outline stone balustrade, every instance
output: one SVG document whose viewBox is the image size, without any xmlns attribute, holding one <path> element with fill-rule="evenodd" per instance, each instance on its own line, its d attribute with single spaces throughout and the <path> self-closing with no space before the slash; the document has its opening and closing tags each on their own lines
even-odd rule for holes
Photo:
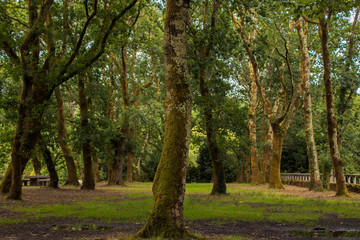
<svg viewBox="0 0 360 240">
<path fill-rule="evenodd" d="M 310 174 L 308 173 L 281 173 L 281 178 L 284 179 L 293 180 L 310 181 Z M 345 174 L 344 177 L 345 177 L 345 181 L 350 184 L 360 184 L 360 174 Z M 330 182 L 336 182 L 335 176 L 332 173 L 330 176 Z"/>
</svg>

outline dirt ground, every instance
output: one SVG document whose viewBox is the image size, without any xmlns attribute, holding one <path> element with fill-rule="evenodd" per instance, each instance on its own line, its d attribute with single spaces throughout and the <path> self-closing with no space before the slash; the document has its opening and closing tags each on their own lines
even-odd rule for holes
<svg viewBox="0 0 360 240">
<path fill-rule="evenodd" d="M 227 236 L 238 236 L 247 237 L 251 239 L 309 239 L 313 238 L 322 239 L 360 239 L 360 219 L 341 219 L 335 214 L 328 214 L 324 218 L 320 219 L 315 227 L 307 228 L 300 224 L 295 223 L 291 224 L 287 224 L 271 222 L 259 222 L 229 221 L 222 224 L 218 224 L 214 221 L 207 220 L 189 221 L 186 224 L 190 232 L 205 236 L 211 239 L 223 239 Z M 142 227 L 143 223 L 113 223 L 103 222 L 94 219 L 88 220 L 82 220 L 70 218 L 51 218 L 4 226 L 0 226 L 0 240 L 38 240 L 47 239 L 51 240 L 70 239 L 117 239 L 132 236 Z M 93 200 L 97 197 L 107 197 L 121 195 L 124 193 L 120 190 L 105 190 L 100 186 L 94 191 L 80 191 L 77 189 L 60 189 L 56 190 L 47 188 L 23 188 L 23 199 L 20 205 L 27 206 L 46 204 L 57 204 L 55 203 L 67 204 L 78 201 Z M 273 190 L 275 191 L 296 196 L 321 199 L 336 199 L 347 201 L 348 199 L 334 196 L 334 192 L 327 191 L 322 193 L 310 192 L 307 189 L 293 186 L 286 186 L 286 190 Z M 1 207 L 17 204 L 17 202 L 7 200 L 0 196 L 0 217 L 11 218 L 18 218 L 18 214 Z M 238 187 L 252 189 L 261 189 L 267 187 L 261 186 L 242 186 L 229 184 L 228 187 Z M 360 200 L 360 194 L 352 194 L 351 200 Z M 346 235 L 343 231 L 351 229 L 351 234 Z"/>
</svg>

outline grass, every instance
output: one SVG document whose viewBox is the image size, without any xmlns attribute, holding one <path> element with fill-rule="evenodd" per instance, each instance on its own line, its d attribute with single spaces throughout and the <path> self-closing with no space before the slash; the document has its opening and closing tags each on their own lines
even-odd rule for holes
<svg viewBox="0 0 360 240">
<path fill-rule="evenodd" d="M 339 217 L 356 218 L 360 218 L 359 206 L 359 202 L 355 201 L 324 200 L 310 199 L 289 196 L 281 193 L 277 193 L 271 190 L 257 189 L 242 189 L 240 184 L 231 185 L 235 187 L 228 187 L 229 194 L 224 196 L 209 196 L 212 184 L 188 184 L 186 191 L 187 195 L 184 204 L 184 217 L 188 220 L 208 220 L 213 221 L 220 225 L 223 222 L 236 220 L 253 222 L 260 221 L 291 222 L 305 223 L 310 224 L 322 217 L 327 213 L 336 213 Z M 38 206 L 26 206 L 16 205 L 7 208 L 13 211 L 27 214 L 25 219 L 39 219 L 48 217 L 75 218 L 83 219 L 94 218 L 104 221 L 129 222 L 144 222 L 146 219 L 151 209 L 152 199 L 150 183 L 135 183 L 123 188 L 117 188 L 107 187 L 103 189 L 122 191 L 122 195 L 118 196 L 103 198 L 98 197 L 90 201 L 80 201 L 69 204 L 53 204 Z M 15 223 L 19 221 L 24 221 L 24 218 L 10 219 L 4 218 L 0 218 L 0 225 Z"/>
</svg>

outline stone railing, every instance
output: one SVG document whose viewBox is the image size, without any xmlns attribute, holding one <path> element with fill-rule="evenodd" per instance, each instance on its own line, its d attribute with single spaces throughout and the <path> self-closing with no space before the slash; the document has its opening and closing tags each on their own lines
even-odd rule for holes
<svg viewBox="0 0 360 240">
<path fill-rule="evenodd" d="M 308 173 L 281 173 L 281 178 L 284 179 L 293 180 L 310 181 L 310 174 Z M 345 174 L 344 177 L 345 177 L 345 181 L 350 184 L 360 184 L 360 174 Z M 330 176 L 330 182 L 336 182 L 335 176 L 332 173 Z"/>
</svg>

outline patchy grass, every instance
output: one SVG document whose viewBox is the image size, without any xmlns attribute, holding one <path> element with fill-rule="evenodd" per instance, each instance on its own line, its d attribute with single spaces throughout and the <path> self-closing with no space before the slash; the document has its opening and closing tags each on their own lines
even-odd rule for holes
<svg viewBox="0 0 360 240">
<path fill-rule="evenodd" d="M 184 204 L 184 215 L 186 220 L 213 220 L 220 225 L 222 221 L 235 220 L 255 222 L 257 221 L 294 222 L 310 224 L 328 213 L 336 213 L 339 217 L 350 218 L 360 218 L 359 205 L 359 201 L 326 200 L 312 199 L 290 196 L 284 193 L 278 193 L 271 189 L 246 189 L 245 187 L 250 185 L 234 184 L 228 187 L 228 195 L 209 196 L 212 186 L 212 184 L 187 184 L 186 194 L 187 193 Z M 25 219 L 39 219 L 48 217 L 75 218 L 83 219 L 94 218 L 106 221 L 129 222 L 144 222 L 150 212 L 152 202 L 151 183 L 136 183 L 122 187 L 102 186 L 100 191 L 119 191 L 119 195 L 115 196 L 97 197 L 80 201 L 57 204 L 50 204 L 31 206 L 23 206 L 21 203 L 6 207 L 12 211 L 25 213 L 25 217 L 19 217 L 15 219 L 0 218 L 0 225 L 16 223 Z"/>
<path fill-rule="evenodd" d="M 8 225 L 22 222 L 26 222 L 26 219 L 16 219 L 4 218 L 0 218 L 0 226 L 4 225 Z"/>
</svg>

